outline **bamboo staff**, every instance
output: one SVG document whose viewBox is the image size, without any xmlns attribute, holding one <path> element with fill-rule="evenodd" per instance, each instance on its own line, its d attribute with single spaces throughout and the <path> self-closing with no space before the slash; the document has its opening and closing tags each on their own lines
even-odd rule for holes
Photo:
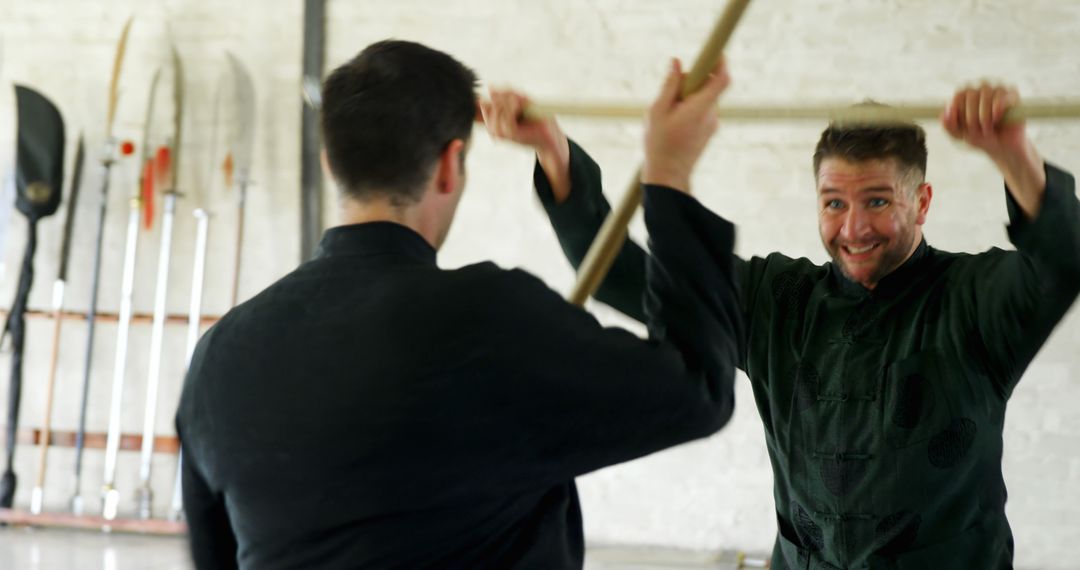
<svg viewBox="0 0 1080 570">
<path fill-rule="evenodd" d="M 921 103 L 896 106 L 823 104 L 796 106 L 719 106 L 716 114 L 726 121 L 782 121 L 811 120 L 870 125 L 938 119 L 945 107 L 940 104 Z M 525 119 L 538 120 L 558 116 L 570 116 L 612 119 L 640 119 L 647 113 L 647 105 L 623 103 L 572 103 L 552 102 L 548 103 L 532 103 L 523 110 Z M 1006 111 L 1003 120 L 1008 123 L 1032 119 L 1080 119 L 1080 101 L 1075 100 L 1045 101 L 1027 101 Z"/>
<path fill-rule="evenodd" d="M 596 291 L 613 262 L 625 239 L 629 222 L 642 200 L 639 167 L 622 201 L 605 220 L 599 231 L 596 239 L 590 247 L 579 269 L 577 283 L 568 298 L 570 302 L 580 306 Z M 703 85 L 721 57 L 724 48 L 746 8 L 750 0 L 730 0 L 682 85 L 681 94 L 683 98 L 695 92 Z"/>
</svg>

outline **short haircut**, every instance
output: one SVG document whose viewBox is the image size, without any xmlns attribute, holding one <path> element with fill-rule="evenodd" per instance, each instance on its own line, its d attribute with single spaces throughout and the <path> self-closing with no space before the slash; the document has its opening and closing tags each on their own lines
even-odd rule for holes
<svg viewBox="0 0 1080 570">
<path fill-rule="evenodd" d="M 476 76 L 474 72 L 447 54 L 413 42 L 386 40 L 368 46 L 350 61 L 337 68 L 324 82 L 322 92 L 322 130 L 329 168 L 345 196 L 364 201 L 374 197 L 388 198 L 396 205 L 414 204 L 422 195 L 424 183 L 431 175 L 441 153 L 455 139 L 468 141 L 476 114 Z"/>
<path fill-rule="evenodd" d="M 925 180 L 927 161 L 926 132 L 919 126 L 913 123 L 901 122 L 885 125 L 848 124 L 833 122 L 824 130 L 817 144 L 813 158 L 814 177 L 818 175 L 821 163 L 825 158 L 838 157 L 853 163 L 869 160 L 895 158 L 903 175 L 913 181 L 915 186 Z M 879 105 L 871 102 L 863 105 Z"/>
</svg>

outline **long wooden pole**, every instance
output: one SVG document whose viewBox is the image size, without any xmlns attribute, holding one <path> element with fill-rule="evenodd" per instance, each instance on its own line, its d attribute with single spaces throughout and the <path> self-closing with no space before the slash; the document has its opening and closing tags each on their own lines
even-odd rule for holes
<svg viewBox="0 0 1080 570">
<path fill-rule="evenodd" d="M 630 220 L 642 201 L 639 168 L 622 200 L 602 225 L 595 240 L 588 251 L 579 269 L 577 283 L 568 298 L 570 302 L 580 306 L 596 291 L 610 268 L 626 237 Z M 683 83 L 681 92 L 684 97 L 698 90 L 706 81 L 709 74 L 721 58 L 724 48 L 746 8 L 750 0 L 730 0 Z"/>
<path fill-rule="evenodd" d="M 717 107 L 717 114 L 726 121 L 784 121 L 813 120 L 873 124 L 884 124 L 938 119 L 944 108 L 941 104 L 921 103 L 894 106 L 823 104 L 795 106 L 749 106 L 725 105 Z M 585 117 L 609 119 L 642 119 L 648 110 L 644 104 L 615 103 L 534 102 L 523 110 L 526 119 L 544 119 L 556 116 L 569 117 Z M 1031 100 L 1009 109 L 1004 116 L 1005 122 L 1035 119 L 1080 119 L 1080 100 Z"/>
</svg>

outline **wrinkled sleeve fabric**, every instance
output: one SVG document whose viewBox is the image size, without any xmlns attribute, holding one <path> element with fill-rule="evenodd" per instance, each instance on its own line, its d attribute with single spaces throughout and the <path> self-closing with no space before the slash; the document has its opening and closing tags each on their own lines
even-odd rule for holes
<svg viewBox="0 0 1080 570">
<path fill-rule="evenodd" d="M 601 327 L 590 314 L 568 303 L 533 276 L 521 271 L 502 272 L 502 284 L 486 299 L 493 312 L 482 315 L 494 329 L 512 330 L 518 322 L 517 333 L 494 336 L 484 367 L 493 369 L 498 380 L 471 391 L 468 413 L 487 445 L 470 447 L 477 473 L 498 473 L 499 481 L 490 482 L 499 490 L 508 485 L 531 486 L 558 482 L 599 468 L 635 458 L 715 432 L 730 419 L 734 406 L 733 379 L 741 328 L 731 258 L 735 227 L 704 209 L 696 200 L 670 188 L 645 187 L 645 217 L 654 254 L 644 261 L 647 289 L 646 316 L 650 337 L 645 341 L 622 329 Z M 502 426 L 498 434 L 482 426 Z"/>
<path fill-rule="evenodd" d="M 556 203 L 547 177 L 538 162 L 534 169 L 534 184 L 539 198 L 556 233 L 564 254 L 576 270 L 579 267 L 611 208 L 602 191 L 601 169 L 581 147 L 570 140 L 570 163 L 571 193 L 563 203 Z M 595 296 L 600 301 L 641 322 L 646 320 L 642 295 L 645 287 L 645 250 L 627 238 Z"/>
<path fill-rule="evenodd" d="M 1047 183 L 1042 206 L 1034 219 L 1027 219 L 1010 193 L 1006 190 L 1007 207 L 1010 220 L 1008 234 L 1017 251 L 983 255 L 971 278 L 971 295 L 974 301 L 976 327 L 983 345 L 990 375 L 1001 395 L 1008 398 L 1026 367 L 1080 294 L 1080 202 L 1076 196 L 1074 176 L 1048 163 L 1046 169 Z"/>
</svg>

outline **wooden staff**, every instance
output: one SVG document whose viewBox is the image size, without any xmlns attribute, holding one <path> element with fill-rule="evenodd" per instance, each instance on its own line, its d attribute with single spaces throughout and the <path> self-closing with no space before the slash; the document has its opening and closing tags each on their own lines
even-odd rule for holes
<svg viewBox="0 0 1080 570">
<path fill-rule="evenodd" d="M 31 496 L 31 512 L 35 514 L 41 513 L 44 499 L 43 495 L 46 475 L 48 450 L 50 438 L 54 393 L 59 361 L 59 350 L 61 334 L 62 315 L 67 278 L 67 273 L 76 208 L 80 189 L 84 156 L 84 142 L 81 134 L 78 140 L 70 193 L 63 231 L 59 267 L 57 277 L 54 282 L 53 301 L 53 336 L 48 378 L 46 384 L 46 391 L 41 440 L 39 447 L 37 478 Z"/>
<path fill-rule="evenodd" d="M 941 104 L 914 104 L 891 106 L 869 104 L 862 105 L 818 104 L 799 106 L 720 106 L 717 110 L 718 115 L 726 121 L 783 121 L 810 120 L 873 125 L 938 119 L 944 108 Z M 532 103 L 523 110 L 524 117 L 531 120 L 541 120 L 556 116 L 570 116 L 613 119 L 640 119 L 647 113 L 647 106 L 639 104 L 617 103 L 552 103 Z M 1080 119 L 1080 100 L 1045 100 L 1041 101 L 1028 101 L 1007 110 L 1003 118 L 1006 123 L 1033 119 Z"/>
<path fill-rule="evenodd" d="M 580 306 L 596 291 L 613 262 L 626 238 L 628 223 L 642 201 L 639 167 L 622 201 L 606 218 L 579 269 L 577 283 L 568 297 L 570 302 Z M 682 85 L 681 94 L 683 98 L 697 91 L 704 83 L 722 56 L 723 50 L 750 0 L 730 0 Z"/>
</svg>

